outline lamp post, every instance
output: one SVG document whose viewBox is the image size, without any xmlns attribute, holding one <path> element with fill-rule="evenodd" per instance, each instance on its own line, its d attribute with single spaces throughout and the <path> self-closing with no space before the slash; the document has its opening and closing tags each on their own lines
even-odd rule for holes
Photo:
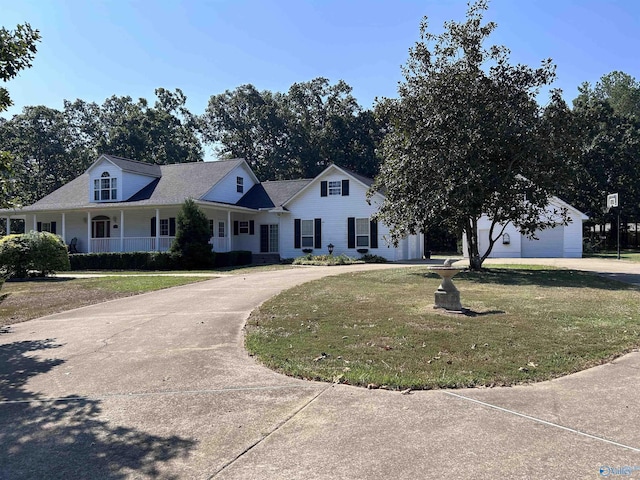
<svg viewBox="0 0 640 480">
<path fill-rule="evenodd" d="M 334 246 L 332 243 L 329 243 L 327 247 L 328 249 L 329 255 L 332 255 L 333 254 Z"/>
</svg>

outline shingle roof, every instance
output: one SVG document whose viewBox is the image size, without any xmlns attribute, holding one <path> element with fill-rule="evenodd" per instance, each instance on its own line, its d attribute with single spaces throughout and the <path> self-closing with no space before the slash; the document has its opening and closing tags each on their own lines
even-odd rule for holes
<svg viewBox="0 0 640 480">
<path fill-rule="evenodd" d="M 115 207 L 129 205 L 165 205 L 180 204 L 187 198 L 200 199 L 216 184 L 233 169 L 245 160 L 239 159 L 225 161 L 209 162 L 199 162 L 154 166 L 160 169 L 161 177 L 157 179 L 125 201 L 121 202 L 103 202 L 97 203 L 89 202 L 89 174 L 85 173 L 30 206 L 23 207 L 22 211 L 34 211 L 68 209 L 77 209 Z"/>
<path fill-rule="evenodd" d="M 106 154 L 102 154 L 99 158 L 105 157 L 124 171 L 157 177 L 161 177 L 161 169 L 160 165 L 137 161 L 115 156 Z"/>
<path fill-rule="evenodd" d="M 297 179 L 299 180 L 269 181 L 263 182 L 262 184 L 266 192 L 271 199 L 275 206 L 281 206 L 292 197 L 310 183 L 313 179 Z"/>
</svg>

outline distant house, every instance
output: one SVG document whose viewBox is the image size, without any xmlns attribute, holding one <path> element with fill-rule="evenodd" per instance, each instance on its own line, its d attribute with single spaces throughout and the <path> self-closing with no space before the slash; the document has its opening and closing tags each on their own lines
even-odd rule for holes
<svg viewBox="0 0 640 480">
<path fill-rule="evenodd" d="M 83 174 L 35 203 L 16 210 L 0 210 L 9 231 L 10 219 L 24 219 L 26 230 L 47 231 L 60 235 L 67 244 L 77 238 L 76 249 L 81 252 L 167 251 L 176 234 L 176 217 L 185 199 L 192 198 L 209 219 L 212 250 L 219 252 L 247 249 L 255 254 L 271 254 L 286 258 L 296 257 L 311 249 L 315 255 L 327 253 L 329 244 L 334 245 L 334 253 L 359 257 L 358 250 L 382 256 L 392 261 L 422 258 L 423 236 L 415 235 L 404 238 L 396 248 L 388 241 L 390 228 L 371 219 L 384 197 L 379 193 L 374 194 L 370 204 L 365 195 L 373 181 L 332 164 L 314 179 L 260 182 L 244 159 L 164 165 L 155 165 L 102 154 Z"/>
<path fill-rule="evenodd" d="M 559 225 L 555 227 L 536 231 L 535 235 L 537 240 L 528 239 L 524 236 L 511 224 L 507 225 L 503 234 L 495 244 L 489 258 L 581 258 L 583 251 L 583 233 L 582 222 L 588 219 L 586 215 L 557 197 L 551 197 L 547 209 L 549 213 L 562 208 L 567 208 L 569 219 L 569 224 L 565 226 Z M 487 249 L 489 244 L 489 231 L 491 222 L 484 214 L 478 222 L 479 251 L 482 256 Z M 463 248 L 465 257 L 469 256 L 466 235 L 463 239 Z"/>
</svg>

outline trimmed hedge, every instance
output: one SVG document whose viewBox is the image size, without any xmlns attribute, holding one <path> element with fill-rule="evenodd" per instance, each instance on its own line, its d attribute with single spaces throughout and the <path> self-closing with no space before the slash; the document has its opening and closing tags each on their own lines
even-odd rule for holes
<svg viewBox="0 0 640 480">
<path fill-rule="evenodd" d="M 188 269 L 181 255 L 168 252 L 114 252 L 110 253 L 70 254 L 71 270 L 77 271 L 86 270 L 159 270 L 164 271 Z M 252 264 L 252 253 L 248 251 L 233 251 L 226 253 L 214 253 L 213 267 L 238 266 Z"/>
</svg>

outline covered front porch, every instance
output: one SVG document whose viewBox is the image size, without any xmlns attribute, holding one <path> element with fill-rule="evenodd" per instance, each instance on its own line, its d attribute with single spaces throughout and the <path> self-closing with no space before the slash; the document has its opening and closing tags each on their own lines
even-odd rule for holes
<svg viewBox="0 0 640 480">
<path fill-rule="evenodd" d="M 50 211 L 30 212 L 18 211 L 3 218 L 4 229 L 7 234 L 12 233 L 12 223 L 15 229 L 16 219 L 24 221 L 24 231 L 46 231 L 59 235 L 74 253 L 136 252 L 169 251 L 176 234 L 176 219 L 181 206 L 174 205 L 163 208 L 110 209 L 100 208 L 82 211 L 72 211 L 58 212 Z M 206 205 L 199 205 L 209 221 L 210 238 L 209 242 L 214 252 L 228 252 L 242 247 L 242 239 L 234 236 L 238 229 L 237 224 L 241 222 L 248 224 L 251 220 L 244 220 L 255 215 L 255 211 L 239 207 L 222 208 Z M 237 227 L 234 232 L 234 221 Z"/>
</svg>

